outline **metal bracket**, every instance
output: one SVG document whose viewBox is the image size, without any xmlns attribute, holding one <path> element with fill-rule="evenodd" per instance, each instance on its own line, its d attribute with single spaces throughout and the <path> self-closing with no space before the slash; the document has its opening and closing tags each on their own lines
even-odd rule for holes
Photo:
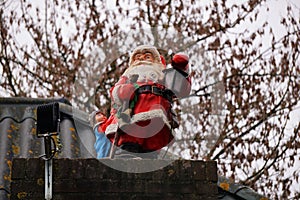
<svg viewBox="0 0 300 200">
<path fill-rule="evenodd" d="M 53 167 L 52 165 L 54 156 L 57 151 L 55 143 L 53 138 L 51 137 L 54 135 L 58 135 L 59 137 L 60 127 L 60 118 L 59 103 L 49 103 L 51 104 L 42 105 L 37 107 L 37 136 L 39 137 L 43 137 L 44 139 L 44 143 L 45 153 L 46 154 L 41 157 L 45 160 L 45 199 L 47 200 L 51 200 L 52 198 L 52 173 Z M 54 146 L 54 148 L 52 148 L 52 143 Z"/>
</svg>

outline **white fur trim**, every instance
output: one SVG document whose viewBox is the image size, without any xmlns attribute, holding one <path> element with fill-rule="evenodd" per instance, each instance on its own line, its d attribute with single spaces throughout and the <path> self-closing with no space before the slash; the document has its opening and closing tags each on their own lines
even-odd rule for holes
<svg viewBox="0 0 300 200">
<path fill-rule="evenodd" d="M 135 66 L 129 68 L 125 71 L 123 75 L 129 77 L 130 77 L 135 74 L 139 75 L 137 82 L 146 82 L 151 81 L 155 83 L 162 82 L 164 79 L 164 74 L 163 72 L 160 64 L 143 64 Z"/>
<path fill-rule="evenodd" d="M 155 118 L 161 117 L 165 124 L 170 128 L 171 128 L 171 125 L 170 125 L 167 117 L 163 111 L 164 110 L 158 109 L 154 110 L 152 110 L 145 112 L 143 112 L 133 115 L 131 119 L 131 123 L 135 123 L 141 121 L 143 121 Z"/>
<path fill-rule="evenodd" d="M 116 133 L 118 129 L 118 124 L 109 124 L 111 125 L 107 126 L 105 133 L 106 135 L 114 133 Z"/>
<path fill-rule="evenodd" d="M 149 120 L 155 118 L 162 118 L 163 122 L 171 129 L 171 126 L 169 122 L 167 117 L 163 111 L 164 110 L 158 109 L 154 109 L 156 110 L 146 111 L 148 112 L 143 112 L 133 115 L 131 119 L 130 124 L 133 124 L 138 122 L 143 121 Z M 106 129 L 105 133 L 106 135 L 117 132 L 118 128 L 118 124 L 110 124 Z"/>
</svg>

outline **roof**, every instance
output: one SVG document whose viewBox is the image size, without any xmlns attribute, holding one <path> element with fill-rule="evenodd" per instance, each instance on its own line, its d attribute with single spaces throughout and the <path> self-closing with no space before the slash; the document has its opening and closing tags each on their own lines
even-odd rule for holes
<svg viewBox="0 0 300 200">
<path fill-rule="evenodd" d="M 89 123 L 89 114 L 76 109 L 72 107 L 69 101 L 63 98 L 52 98 L 48 99 L 30 98 L 0 98 L 0 184 L 0 199 L 3 200 L 8 199 L 10 191 L 10 177 L 13 158 L 34 158 L 39 157 L 44 154 L 44 143 L 43 139 L 36 136 L 36 113 L 38 105 L 57 102 L 59 103 L 59 109 L 62 114 L 60 124 L 60 139 L 63 147 L 61 153 L 56 155 L 57 158 L 95 158 L 96 154 L 94 147 L 95 138 L 90 124 Z M 231 182 L 225 177 L 218 176 L 219 199 L 226 200 L 238 200 L 242 199 L 253 200 L 263 200 L 267 199 L 253 191 L 251 188 Z"/>
<path fill-rule="evenodd" d="M 245 186 L 246 185 L 239 184 L 234 182 L 228 178 L 222 176 L 218 176 L 218 186 L 219 194 L 218 199 L 227 200 L 265 200 L 269 199 L 259 194 L 249 187 Z"/>
<path fill-rule="evenodd" d="M 43 138 L 38 138 L 36 135 L 36 108 L 40 105 L 48 103 L 59 102 L 60 111 L 63 113 L 60 124 L 60 139 L 63 146 L 61 154 L 57 154 L 57 158 L 92 158 L 97 156 L 93 147 L 95 139 L 92 129 L 88 122 L 88 114 L 72 108 L 67 100 L 62 98 L 41 99 L 19 98 L 0 98 L 0 175 L 0 199 L 3 200 L 7 199 L 10 189 L 10 182 L 11 164 L 13 158 L 37 158 L 44 154 L 44 143 Z"/>
</svg>

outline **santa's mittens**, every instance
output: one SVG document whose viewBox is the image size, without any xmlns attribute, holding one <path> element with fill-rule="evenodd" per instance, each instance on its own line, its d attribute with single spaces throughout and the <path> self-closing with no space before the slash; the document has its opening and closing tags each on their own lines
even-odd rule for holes
<svg viewBox="0 0 300 200">
<path fill-rule="evenodd" d="M 183 53 L 176 53 L 172 58 L 172 60 L 171 65 L 172 65 L 174 69 L 180 70 L 184 72 L 188 73 L 188 69 L 189 67 L 188 62 L 189 64 L 189 59 L 188 55 L 187 55 Z"/>
<path fill-rule="evenodd" d="M 133 84 L 123 84 L 118 86 L 117 94 L 120 100 L 123 101 L 128 101 L 133 99 L 134 97 L 135 88 Z"/>
</svg>

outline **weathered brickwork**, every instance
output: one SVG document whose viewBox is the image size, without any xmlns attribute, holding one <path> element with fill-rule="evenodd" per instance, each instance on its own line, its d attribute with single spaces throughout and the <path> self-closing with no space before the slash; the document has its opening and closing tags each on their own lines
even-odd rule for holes
<svg viewBox="0 0 300 200">
<path fill-rule="evenodd" d="M 217 183 L 217 166 L 215 162 L 194 161 L 184 160 L 178 160 L 165 165 L 167 161 L 161 160 L 104 160 L 100 161 L 96 159 L 53 159 L 53 200 L 99 199 L 129 199 L 158 200 L 197 199 L 217 199 L 218 192 Z M 44 161 L 37 158 L 24 159 L 19 158 L 13 160 L 12 171 L 11 194 L 11 199 L 28 199 L 32 200 L 39 199 L 44 199 Z M 133 173 L 116 170 L 110 167 L 108 167 L 114 164 L 122 165 L 130 167 L 148 167 L 152 165 L 166 166 L 154 171 L 143 173 Z"/>
</svg>

